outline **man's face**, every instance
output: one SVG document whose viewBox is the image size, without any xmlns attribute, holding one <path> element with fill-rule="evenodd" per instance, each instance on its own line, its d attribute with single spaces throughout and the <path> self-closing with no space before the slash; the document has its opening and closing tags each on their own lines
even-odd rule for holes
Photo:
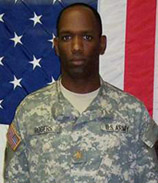
<svg viewBox="0 0 158 183">
<path fill-rule="evenodd" d="M 77 6 L 72 8 L 67 9 L 62 15 L 59 25 L 59 31 L 58 29 L 59 34 L 57 39 L 55 39 L 55 46 L 57 55 L 60 57 L 61 62 L 61 66 L 62 76 L 66 75 L 72 78 L 81 78 L 83 79 L 99 73 L 99 55 L 104 53 L 105 48 L 106 44 L 106 38 L 100 35 L 97 21 L 93 13 L 90 9 L 81 6 Z"/>
</svg>

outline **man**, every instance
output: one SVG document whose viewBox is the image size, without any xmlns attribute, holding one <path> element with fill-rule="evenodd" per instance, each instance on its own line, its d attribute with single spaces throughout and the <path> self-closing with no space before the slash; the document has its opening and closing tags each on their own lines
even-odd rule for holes
<svg viewBox="0 0 158 183">
<path fill-rule="evenodd" d="M 106 45 L 106 37 L 102 35 L 101 21 L 97 12 L 92 8 L 87 5 L 77 3 L 70 6 L 63 10 L 60 15 L 57 24 L 57 36 L 55 43 L 56 54 L 60 57 L 61 63 L 61 76 L 57 82 L 28 96 L 22 103 L 17 110 L 15 118 L 8 132 L 8 142 L 11 144 L 8 147 L 8 157 L 6 161 L 5 182 L 8 183 L 108 183 L 158 183 L 158 174 L 156 154 L 153 147 L 158 137 L 158 127 L 151 119 L 143 104 L 132 96 L 127 94 L 105 82 L 99 77 L 99 55 L 104 53 Z M 14 145 L 9 135 L 13 133 L 16 140 Z"/>
</svg>

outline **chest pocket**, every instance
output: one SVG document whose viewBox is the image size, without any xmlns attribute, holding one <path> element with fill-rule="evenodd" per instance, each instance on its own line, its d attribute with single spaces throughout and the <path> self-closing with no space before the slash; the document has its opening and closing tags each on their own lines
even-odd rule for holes
<svg viewBox="0 0 158 183">
<path fill-rule="evenodd" d="M 27 143 L 29 151 L 37 154 L 39 153 L 41 154 L 45 152 L 52 152 L 53 144 L 52 145 L 54 137 L 58 137 L 61 132 L 61 129 L 59 125 L 50 126 L 46 125 L 42 125 L 44 126 L 38 126 L 33 129 L 29 131 L 29 133 L 27 137 Z"/>
<path fill-rule="evenodd" d="M 128 151 L 129 147 L 133 144 L 131 144 L 135 137 L 132 137 L 135 135 L 132 135 L 129 126 L 127 124 L 119 122 L 115 122 L 115 121 L 111 123 L 101 123 L 100 128 L 102 137 L 103 137 L 105 143 L 107 148 L 106 151 L 114 151 L 116 153 L 120 153 L 121 156 L 122 151 L 127 149 Z"/>
</svg>

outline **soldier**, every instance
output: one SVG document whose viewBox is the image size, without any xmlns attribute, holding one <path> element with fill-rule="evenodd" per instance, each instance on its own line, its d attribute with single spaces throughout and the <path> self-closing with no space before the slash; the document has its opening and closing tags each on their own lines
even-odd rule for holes
<svg viewBox="0 0 158 183">
<path fill-rule="evenodd" d="M 8 144 L 5 174 L 5 183 L 106 183 L 158 183 L 158 165 L 154 145 L 158 137 L 158 127 L 155 122 L 151 119 L 146 109 L 142 103 L 134 97 L 103 81 L 99 74 L 99 55 L 104 53 L 106 46 L 106 37 L 102 35 L 102 27 L 100 17 L 96 10 L 85 4 L 78 3 L 65 8 L 60 14 L 57 24 L 57 36 L 55 39 L 55 44 L 56 54 L 60 57 L 61 63 L 61 77 L 55 83 L 36 92 L 26 97 L 17 110 L 14 120 L 9 129 L 8 134 Z"/>
</svg>

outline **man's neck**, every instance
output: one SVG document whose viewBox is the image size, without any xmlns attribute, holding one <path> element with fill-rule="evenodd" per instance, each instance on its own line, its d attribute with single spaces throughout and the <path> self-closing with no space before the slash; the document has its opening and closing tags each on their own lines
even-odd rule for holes
<svg viewBox="0 0 158 183">
<path fill-rule="evenodd" d="M 85 78 L 87 79 L 83 78 L 73 78 L 62 76 L 61 78 L 61 82 L 64 87 L 69 90 L 76 93 L 87 93 L 97 90 L 100 86 L 100 77 L 99 75 L 95 77 Z"/>
</svg>

